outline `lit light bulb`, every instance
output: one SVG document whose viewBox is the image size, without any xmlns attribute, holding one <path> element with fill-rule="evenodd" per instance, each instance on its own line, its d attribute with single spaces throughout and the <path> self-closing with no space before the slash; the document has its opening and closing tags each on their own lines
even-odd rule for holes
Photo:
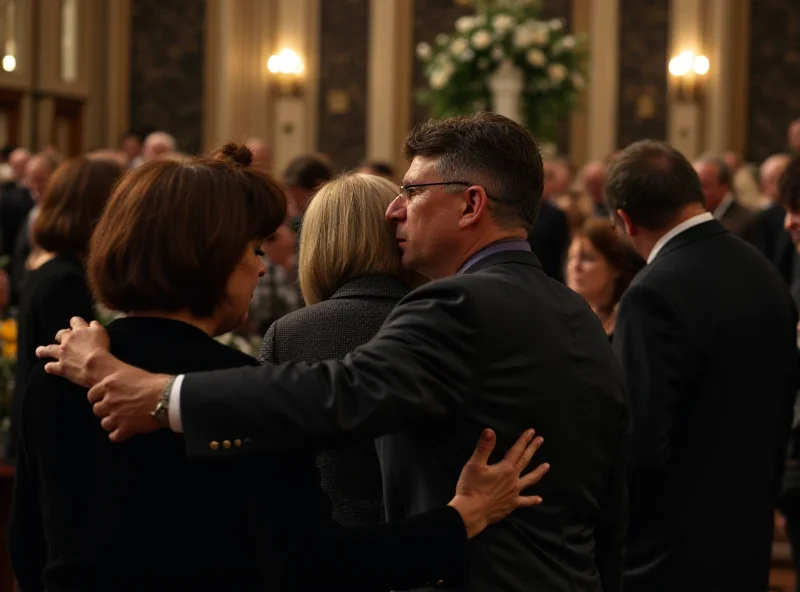
<svg viewBox="0 0 800 592">
<path fill-rule="evenodd" d="M 670 74 L 677 76 L 682 76 L 686 74 L 691 70 L 694 56 L 692 52 L 688 51 L 685 51 L 671 59 L 668 66 Z"/>
<path fill-rule="evenodd" d="M 16 68 L 16 60 L 14 56 L 6 53 L 2 60 L 2 67 L 4 71 L 9 72 L 13 72 Z"/>
<path fill-rule="evenodd" d="M 303 72 L 304 67 L 301 59 L 297 53 L 289 49 L 284 49 L 279 53 L 270 57 L 267 64 L 269 71 L 274 74 L 299 74 Z"/>
<path fill-rule="evenodd" d="M 709 72 L 710 64 L 708 58 L 704 56 L 698 56 L 694 58 L 694 63 L 693 65 L 695 73 L 699 75 L 704 75 Z"/>
</svg>

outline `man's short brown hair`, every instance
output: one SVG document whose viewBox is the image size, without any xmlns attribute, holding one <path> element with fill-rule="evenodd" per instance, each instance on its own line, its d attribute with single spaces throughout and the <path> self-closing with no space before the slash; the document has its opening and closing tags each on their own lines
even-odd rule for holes
<svg viewBox="0 0 800 592">
<path fill-rule="evenodd" d="M 522 227 L 529 232 L 537 219 L 542 199 L 543 183 L 543 164 L 537 141 L 524 127 L 500 114 L 482 113 L 442 120 L 431 120 L 419 124 L 408 133 L 404 145 L 405 158 L 411 160 L 415 157 L 438 158 L 434 169 L 447 181 L 468 182 L 483 186 L 490 199 L 490 209 L 496 221 L 502 224 Z"/>
<path fill-rule="evenodd" d="M 107 159 L 92 159 L 85 157 L 76 157 L 66 161 L 56 169 L 41 200 L 40 210 L 33 226 L 33 243 L 46 251 L 80 257 L 85 255 L 94 227 L 113 188 L 123 171 L 120 165 Z"/>
<path fill-rule="evenodd" d="M 98 300 L 110 309 L 123 312 L 172 311 L 187 309 L 195 316 L 208 318 L 225 299 L 228 278 L 242 258 L 249 243 L 271 235 L 286 217 L 286 201 L 282 190 L 269 175 L 249 166 L 252 156 L 248 149 L 238 144 L 227 144 L 211 157 L 201 157 L 184 162 L 154 161 L 143 164 L 126 175 L 115 190 L 98 224 L 90 246 L 88 268 L 89 280 Z"/>
</svg>

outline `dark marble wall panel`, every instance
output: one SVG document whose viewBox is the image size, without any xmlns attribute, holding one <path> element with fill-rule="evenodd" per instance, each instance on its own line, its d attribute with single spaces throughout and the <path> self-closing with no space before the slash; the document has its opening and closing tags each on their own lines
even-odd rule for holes
<svg viewBox="0 0 800 592">
<path fill-rule="evenodd" d="M 751 161 L 759 162 L 772 154 L 786 150 L 787 128 L 791 121 L 800 117 L 800 3 L 796 0 L 750 0 L 750 32 L 748 110 L 746 158 Z"/>
<path fill-rule="evenodd" d="M 413 64 L 412 75 L 412 92 L 427 88 L 426 80 L 424 76 L 423 66 L 416 56 L 416 46 L 422 42 L 433 44 L 437 35 L 441 33 L 450 34 L 454 29 L 455 21 L 462 16 L 474 14 L 474 8 L 459 3 L 455 0 L 413 0 L 413 42 L 411 47 Z M 412 101 L 411 124 L 414 125 L 429 118 L 429 112 L 427 106 L 418 104 L 413 95 L 408 99 Z"/>
<path fill-rule="evenodd" d="M 326 0 L 321 2 L 320 29 L 318 150 L 329 155 L 336 171 L 357 166 L 366 154 L 367 101 L 368 83 L 369 31 L 369 0 Z"/>
<path fill-rule="evenodd" d="M 135 129 L 146 128 L 164 130 L 175 136 L 179 150 L 192 153 L 201 150 L 203 114 L 205 29 L 206 0 L 132 0 L 130 75 L 130 126 Z"/>
<path fill-rule="evenodd" d="M 669 0 L 620 0 L 619 60 L 618 132 L 617 145 L 621 148 L 634 141 L 647 138 L 664 140 L 667 134 L 667 71 L 669 40 Z"/>
</svg>

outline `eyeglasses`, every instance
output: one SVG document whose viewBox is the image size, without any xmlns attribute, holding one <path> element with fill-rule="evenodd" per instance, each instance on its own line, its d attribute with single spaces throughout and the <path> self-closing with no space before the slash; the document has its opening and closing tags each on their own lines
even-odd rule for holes
<svg viewBox="0 0 800 592">
<path fill-rule="evenodd" d="M 469 186 L 476 185 L 475 183 L 464 181 L 450 181 L 446 182 L 423 183 L 406 185 L 400 185 L 400 194 L 407 198 L 411 197 L 411 191 L 420 187 L 443 186 L 450 185 Z M 486 192 L 487 197 L 491 200 L 495 199 Z"/>
</svg>

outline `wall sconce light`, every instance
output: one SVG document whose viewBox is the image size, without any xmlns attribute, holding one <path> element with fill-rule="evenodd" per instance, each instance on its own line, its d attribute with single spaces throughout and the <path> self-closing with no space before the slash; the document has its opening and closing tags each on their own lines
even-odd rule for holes
<svg viewBox="0 0 800 592">
<path fill-rule="evenodd" d="M 675 97 L 678 101 L 687 102 L 695 102 L 702 99 L 704 92 L 705 75 L 709 72 L 710 64 L 708 58 L 702 55 L 695 55 L 690 51 L 685 51 L 670 60 L 668 67 L 669 72 L 672 77 L 675 91 Z"/>
<path fill-rule="evenodd" d="M 303 95 L 302 74 L 304 70 L 304 65 L 299 55 L 295 52 L 289 49 L 285 49 L 277 54 L 271 56 L 267 63 L 268 70 L 272 75 L 272 87 L 274 92 L 279 96 L 288 97 L 299 97 Z"/>
<path fill-rule="evenodd" d="M 13 72 L 16 68 L 16 61 L 15 56 L 10 54 L 5 54 L 2 59 L 2 69 L 6 72 Z"/>
</svg>

